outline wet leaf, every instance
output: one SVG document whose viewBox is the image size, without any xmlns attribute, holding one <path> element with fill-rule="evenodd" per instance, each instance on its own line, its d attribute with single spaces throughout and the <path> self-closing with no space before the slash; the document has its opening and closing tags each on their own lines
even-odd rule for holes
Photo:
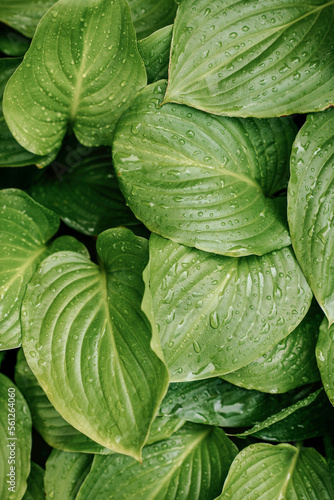
<svg viewBox="0 0 334 500">
<path fill-rule="evenodd" d="M 172 32 L 173 26 L 171 25 L 160 29 L 138 42 L 138 48 L 141 56 L 145 64 L 148 78 L 148 83 L 152 83 L 162 79 L 167 79 L 168 73 L 169 58 L 172 36 Z"/>
<path fill-rule="evenodd" d="M 30 474 L 27 481 L 27 489 L 23 497 L 23 500 L 45 500 L 44 485 L 44 470 L 38 465 L 33 462 L 32 461 L 31 466 Z"/>
</svg>

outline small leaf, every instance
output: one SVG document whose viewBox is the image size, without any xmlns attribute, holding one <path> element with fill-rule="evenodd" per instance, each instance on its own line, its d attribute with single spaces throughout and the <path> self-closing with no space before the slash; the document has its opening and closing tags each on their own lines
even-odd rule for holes
<svg viewBox="0 0 334 500">
<path fill-rule="evenodd" d="M 44 485 L 44 470 L 38 465 L 33 462 L 32 461 L 31 466 L 30 474 L 27 481 L 28 484 L 27 489 L 23 497 L 23 500 L 45 500 Z"/>
<path fill-rule="evenodd" d="M 51 402 L 64 419 L 80 431 L 104 447 L 139 458 L 142 447 L 147 438 L 151 424 L 167 388 L 168 378 L 166 367 L 150 348 L 151 332 L 148 322 L 140 308 L 144 287 L 142 272 L 148 260 L 147 241 L 136 237 L 127 229 L 114 229 L 102 233 L 97 240 L 97 251 L 100 261 L 100 267 L 75 252 L 59 252 L 44 260 L 30 283 L 22 309 L 22 318 L 24 338 L 23 345 L 28 363 Z"/>
<path fill-rule="evenodd" d="M 209 500 L 214 498 L 219 492 L 226 476 L 230 465 L 237 452 L 236 446 L 229 440 L 221 429 L 188 424 L 184 426 L 176 433 L 170 439 L 145 447 L 143 451 L 143 465 L 124 455 L 113 455 L 106 457 L 96 456 L 91 470 L 78 493 L 77 500 L 90 500 L 98 498 L 100 500 L 118 500 L 123 497 L 129 500 L 142 500 L 166 498 L 170 500 L 183 499 L 200 500 Z"/>
<path fill-rule="evenodd" d="M 314 294 L 329 320 L 330 324 L 334 322 L 334 255 L 333 251 L 334 243 L 334 143 L 334 109 L 330 109 L 324 112 L 308 116 L 305 124 L 299 132 L 295 141 L 291 158 L 291 175 L 288 192 L 288 216 L 292 242 L 296 256 Z"/>
<path fill-rule="evenodd" d="M 29 475 L 30 469 L 31 437 L 31 419 L 29 409 L 22 395 L 12 381 L 2 374 L 0 374 L 0 479 L 0 496 L 1 500 L 16 500 L 23 497 L 27 487 L 27 479 Z"/>
<path fill-rule="evenodd" d="M 307 312 L 311 302 L 312 294 L 290 248 L 286 248 L 261 257 L 253 256 L 239 258 L 223 257 L 180 245 L 153 234 L 150 239 L 150 260 L 144 274 L 146 289 L 142 306 L 151 323 L 155 339 L 159 338 L 165 361 L 169 369 L 172 381 L 187 381 L 223 375 L 247 365 L 276 345 L 296 328 Z"/>
<path fill-rule="evenodd" d="M 132 18 L 138 39 L 141 39 L 148 36 L 154 32 L 167 25 L 173 23 L 175 17 L 177 6 L 173 0 L 128 0 L 130 6 Z"/>
<path fill-rule="evenodd" d="M 141 56 L 145 64 L 148 78 L 148 83 L 152 83 L 162 79 L 167 79 L 168 75 L 169 58 L 172 36 L 172 32 L 173 26 L 171 25 L 160 29 L 138 42 L 138 48 Z"/>
<path fill-rule="evenodd" d="M 166 100 L 180 103 L 212 113 L 231 116 L 254 116 L 259 118 L 318 111 L 334 104 L 334 48 L 333 43 L 334 13 L 334 1 L 264 0 L 256 2 L 243 1 L 215 2 L 211 0 L 183 0 L 180 4 L 175 21 L 169 79 Z"/>
<path fill-rule="evenodd" d="M 31 45 L 22 63 L 8 83 L 4 97 L 4 112 L 9 128 L 18 142 L 24 147 L 35 154 L 46 155 L 59 151 L 63 139 L 68 129 L 72 128 L 78 140 L 84 145 L 90 147 L 110 144 L 116 122 L 125 110 L 133 97 L 146 84 L 146 74 L 143 62 L 137 50 L 135 33 L 131 19 L 130 10 L 126 0 L 80 0 L 60 0 L 48 11 L 39 24 Z"/>
<path fill-rule="evenodd" d="M 157 416 L 153 422 L 150 431 L 149 437 L 147 441 L 147 445 L 149 445 L 169 438 L 176 432 L 184 425 L 186 421 L 181 419 L 177 417 L 161 416 Z"/>
<path fill-rule="evenodd" d="M 81 485 L 85 479 L 91 468 L 93 458 L 92 455 L 81 453 L 71 453 L 57 450 L 53 450 L 50 455 L 46 463 L 46 467 L 44 480 L 46 499 L 59 500 L 75 500 L 77 494 Z"/>
<path fill-rule="evenodd" d="M 327 464 L 323 457 L 313 448 L 300 448 L 285 444 L 274 445 L 259 443 L 243 449 L 234 460 L 223 488 L 223 493 L 215 500 L 246 500 L 257 500 L 261 499 L 280 500 L 299 500 L 303 498 L 308 498 L 314 500 L 331 500 L 334 496 L 334 492 L 331 482 Z"/>
<path fill-rule="evenodd" d="M 334 406 L 334 374 L 333 370 L 334 362 L 334 324 L 329 327 L 328 322 L 325 318 L 320 327 L 319 336 L 316 348 L 316 353 L 317 361 L 322 381 L 327 395 L 332 405 Z"/>
<path fill-rule="evenodd" d="M 289 154 L 296 128 L 290 118 L 267 120 L 220 118 L 182 106 L 161 105 L 166 83 L 161 81 L 149 86 L 136 97 L 131 106 L 118 123 L 113 146 L 114 164 L 125 199 L 133 212 L 151 231 L 180 243 L 223 255 L 238 256 L 253 254 L 261 255 L 291 244 L 287 229 L 285 201 L 281 198 L 273 198 L 274 194 L 287 186 Z"/>
<path fill-rule="evenodd" d="M 272 393 L 283 393 L 305 384 L 318 381 L 320 377 L 315 355 L 315 348 L 317 340 L 319 327 L 323 317 L 320 310 L 315 304 L 310 309 L 306 316 L 296 329 L 281 341 L 272 349 L 248 365 L 234 372 L 223 376 L 225 380 L 245 388 Z"/>
</svg>

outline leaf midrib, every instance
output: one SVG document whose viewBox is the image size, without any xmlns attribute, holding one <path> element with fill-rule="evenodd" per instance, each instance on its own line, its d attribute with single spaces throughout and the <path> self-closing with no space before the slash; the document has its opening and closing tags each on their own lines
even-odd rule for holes
<svg viewBox="0 0 334 500">
<path fill-rule="evenodd" d="M 23 277 L 25 272 L 38 257 L 45 251 L 47 247 L 44 244 L 38 251 L 33 253 L 25 262 L 13 276 L 10 280 L 0 287 L 0 290 L 5 288 L 7 289 L 15 282 L 18 277 Z"/>
<path fill-rule="evenodd" d="M 278 499 L 276 500 L 284 500 L 286 497 L 286 492 L 294 470 L 296 466 L 298 459 L 300 455 L 300 447 L 297 446 L 296 449 L 295 454 L 292 459 L 291 462 L 290 466 L 287 472 L 286 477 L 279 493 Z"/>
</svg>

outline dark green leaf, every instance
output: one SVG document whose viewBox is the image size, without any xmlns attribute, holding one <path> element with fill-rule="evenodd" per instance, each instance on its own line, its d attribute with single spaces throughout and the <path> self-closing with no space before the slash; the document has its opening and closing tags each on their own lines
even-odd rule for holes
<svg viewBox="0 0 334 500">
<path fill-rule="evenodd" d="M 5 25 L 0 25 L 0 51 L 6 55 L 15 57 L 24 55 L 28 49 L 30 44 L 30 40 L 14 30 L 13 30 Z"/>
<path fill-rule="evenodd" d="M 132 18 L 138 39 L 141 39 L 148 36 L 154 32 L 167 25 L 173 23 L 176 12 L 177 6 L 173 0 L 128 0 L 130 5 Z"/>
<path fill-rule="evenodd" d="M 316 348 L 316 353 L 317 361 L 325 391 L 326 391 L 328 398 L 334 407 L 334 373 L 333 369 L 334 365 L 334 325 L 329 327 L 327 319 L 324 319 L 320 327 L 319 337 Z"/>
<path fill-rule="evenodd" d="M 44 470 L 38 465 L 32 462 L 31 467 L 30 474 L 27 481 L 28 484 L 27 489 L 23 497 L 23 500 L 45 500 L 44 485 Z"/>
<path fill-rule="evenodd" d="M 138 48 L 141 56 L 145 64 L 148 78 L 148 83 L 152 83 L 162 79 L 167 79 L 168 73 L 169 58 L 172 36 L 172 32 L 173 26 L 169 25 L 153 33 L 149 36 L 139 41 Z"/>
</svg>

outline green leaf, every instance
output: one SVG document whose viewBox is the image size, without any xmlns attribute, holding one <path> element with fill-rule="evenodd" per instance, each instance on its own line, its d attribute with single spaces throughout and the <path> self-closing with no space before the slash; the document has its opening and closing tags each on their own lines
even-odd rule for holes
<svg viewBox="0 0 334 500">
<path fill-rule="evenodd" d="M 36 201 L 57 213 L 66 224 L 76 230 L 86 234 L 97 235 L 106 229 L 120 225 L 134 225 L 137 221 L 127 206 L 119 188 L 112 166 L 110 148 L 89 149 L 82 146 L 78 143 L 72 144 L 62 150 L 55 161 L 49 167 L 38 174 L 35 183 L 31 186 L 30 194 Z"/>
<path fill-rule="evenodd" d="M 272 393 L 283 393 L 305 384 L 318 381 L 320 377 L 315 355 L 315 349 L 318 336 L 319 326 L 323 317 L 321 310 L 314 304 L 310 309 L 307 315 L 294 331 L 287 336 L 272 349 L 248 365 L 232 373 L 222 376 L 225 380 L 245 388 Z"/>
<path fill-rule="evenodd" d="M 296 256 L 315 296 L 326 315 L 331 325 L 334 321 L 334 228 L 333 224 L 334 210 L 334 109 L 330 109 L 324 112 L 308 116 L 305 124 L 299 132 L 295 141 L 291 158 L 291 175 L 288 193 L 288 216 L 292 242 Z"/>
<path fill-rule="evenodd" d="M 214 498 L 219 492 L 226 476 L 230 465 L 237 452 L 235 445 L 229 440 L 221 429 L 187 424 L 168 440 L 145 447 L 143 451 L 143 465 L 124 455 L 113 455 L 106 457 L 96 456 L 91 470 L 78 493 L 77 500 L 89 500 L 93 499 L 106 500 L 125 498 L 129 500 L 159 500 L 163 498 L 173 499 L 209 500 Z"/>
<path fill-rule="evenodd" d="M 7 84 L 4 99 L 4 113 L 10 129 L 17 141 L 28 150 L 36 154 L 45 155 L 59 151 L 63 139 L 68 129 L 73 129 L 78 140 L 84 145 L 90 147 L 110 144 L 116 122 L 123 113 L 134 96 L 146 83 L 146 74 L 143 62 L 138 52 L 135 33 L 131 19 L 129 6 L 125 0 L 80 0 L 60 0 L 45 15 L 38 26 L 35 36 L 23 62 Z"/>
<path fill-rule="evenodd" d="M 160 29 L 142 40 L 138 41 L 138 48 L 141 56 L 145 64 L 148 79 L 148 83 L 152 83 L 162 79 L 167 79 L 168 75 L 169 58 L 172 36 L 172 32 L 173 26 L 171 25 Z"/>
<path fill-rule="evenodd" d="M 82 484 L 91 468 L 93 458 L 92 455 L 81 453 L 71 453 L 57 450 L 53 450 L 50 455 L 46 463 L 46 467 L 44 480 L 46 499 L 59 500 L 74 500 Z"/>
<path fill-rule="evenodd" d="M 2 374 L 0 374 L 0 479 L 0 496 L 1 500 L 15 500 L 22 498 L 27 487 L 27 479 L 29 475 L 30 469 L 31 437 L 31 419 L 29 409 L 22 395 L 12 381 Z"/>
<path fill-rule="evenodd" d="M 277 344 L 296 328 L 305 315 L 310 305 L 312 294 L 289 246 L 261 257 L 253 256 L 239 258 L 223 257 L 173 243 L 153 234 L 150 239 L 150 260 L 144 274 L 146 288 L 142 306 L 151 323 L 153 330 L 153 339 L 159 338 L 165 361 L 169 369 L 172 381 L 187 381 L 223 375 L 248 365 Z"/>
<path fill-rule="evenodd" d="M 131 15 L 137 35 L 137 39 L 141 39 L 166 26 L 173 23 L 176 14 L 177 6 L 173 0 L 128 0 L 131 10 Z"/>
<path fill-rule="evenodd" d="M 232 0 L 222 3 L 209 0 L 183 0 L 178 9 L 174 28 L 168 89 L 165 100 L 184 104 L 216 114 L 232 116 L 255 116 L 260 118 L 316 111 L 326 108 L 334 103 L 334 40 L 333 36 L 334 20 L 334 2 L 323 0 L 315 2 L 311 0 L 265 0 L 255 2 Z"/>
<path fill-rule="evenodd" d="M 27 284 L 34 273 L 38 265 L 49 252 L 47 245 L 48 240 L 57 232 L 59 224 L 59 218 L 52 212 L 38 204 L 22 191 L 14 189 L 0 190 L 0 291 L 1 301 L 0 310 L 1 314 L 0 327 L 0 349 L 11 349 L 19 346 L 21 342 L 20 308 Z"/>
<path fill-rule="evenodd" d="M 3 116 L 2 105 L 3 94 L 7 83 L 9 79 L 18 67 L 22 60 L 21 58 L 4 58 L 0 60 L 0 141 L 1 145 L 0 156 L 0 167 L 7 166 L 20 166 L 31 165 L 42 160 L 42 158 L 31 153 L 22 147 L 14 138 L 9 129 Z"/>
<path fill-rule="evenodd" d="M 150 434 L 147 441 L 147 445 L 149 445 L 169 438 L 176 432 L 184 425 L 186 421 L 181 419 L 177 417 L 161 416 L 157 416 L 153 422 L 150 430 Z"/>
<path fill-rule="evenodd" d="M 0 368 L 5 356 L 5 352 L 4 351 L 0 351 Z"/>
<path fill-rule="evenodd" d="M 44 260 L 29 285 L 22 309 L 22 319 L 24 335 L 23 345 L 28 363 L 51 402 L 62 417 L 81 432 L 106 448 L 140 458 L 141 449 L 147 438 L 151 424 L 167 388 L 168 378 L 166 367 L 150 348 L 151 332 L 148 322 L 140 308 L 144 287 L 142 272 L 148 260 L 147 241 L 136 237 L 127 229 L 114 229 L 102 233 L 97 239 L 97 251 L 100 261 L 100 266 L 74 252 L 59 252 Z"/>
<path fill-rule="evenodd" d="M 0 15 L 0 21 L 5 23 L 20 32 L 27 37 L 32 38 L 35 32 L 37 25 L 44 14 L 55 2 L 55 0 L 1 0 Z"/>
<path fill-rule="evenodd" d="M 239 453 L 232 464 L 222 493 L 217 500 L 225 500 L 229 499 L 238 500 L 266 500 L 270 497 L 270 500 L 299 500 L 303 498 L 315 500 L 331 500 L 334 496 L 334 492 L 330 479 L 328 468 L 325 460 L 315 449 L 295 447 L 288 444 L 273 445 L 261 443 L 247 447 Z"/>
<path fill-rule="evenodd" d="M 333 371 L 334 361 L 334 325 L 329 326 L 328 321 L 324 319 L 320 327 L 319 336 L 316 348 L 316 355 L 318 366 L 323 384 L 324 388 L 331 403 L 334 407 L 334 375 Z"/>
<path fill-rule="evenodd" d="M 15 382 L 27 401 L 32 417 L 33 424 L 35 428 L 43 438 L 47 444 L 53 448 L 59 449 L 64 451 L 86 453 L 98 453 L 109 454 L 110 450 L 93 441 L 69 424 L 57 411 L 50 402 L 28 365 L 22 349 L 18 352 L 15 370 Z"/>
<path fill-rule="evenodd" d="M 5 25 L 0 25 L 0 52 L 6 55 L 15 57 L 24 55 L 28 49 L 30 44 L 30 40 L 25 37 L 21 34 L 10 28 Z"/>
<path fill-rule="evenodd" d="M 31 466 L 30 474 L 27 481 L 28 486 L 26 491 L 23 497 L 23 500 L 45 500 L 44 487 L 44 470 L 38 465 L 33 462 L 32 461 Z"/>
<path fill-rule="evenodd" d="M 285 201 L 280 198 L 272 198 L 274 194 L 286 187 L 289 173 L 288 162 L 291 146 L 295 133 L 295 126 L 289 118 L 266 120 L 227 118 L 216 117 L 182 106 L 167 105 L 160 107 L 166 84 L 162 81 L 149 86 L 136 97 L 131 106 L 118 123 L 113 146 L 114 165 L 119 178 L 120 186 L 128 204 L 135 214 L 150 230 L 174 241 L 215 253 L 233 256 L 255 254 L 260 255 L 289 245 L 290 239 L 287 229 Z"/>
</svg>

